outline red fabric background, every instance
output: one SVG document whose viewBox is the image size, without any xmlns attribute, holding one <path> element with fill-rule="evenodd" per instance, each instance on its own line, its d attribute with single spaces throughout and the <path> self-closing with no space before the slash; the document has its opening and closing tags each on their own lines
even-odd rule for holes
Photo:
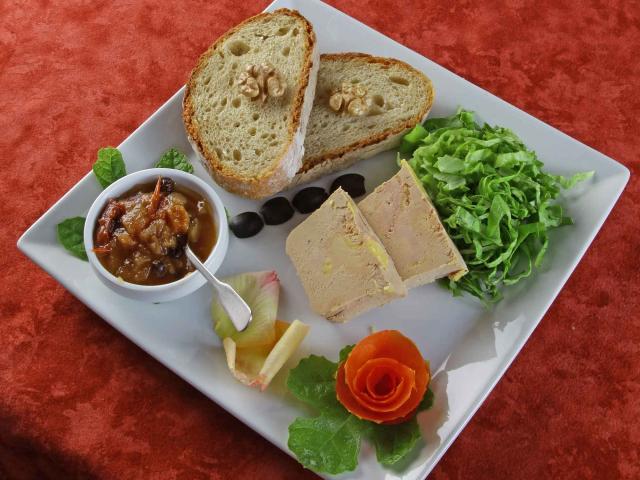
<svg viewBox="0 0 640 480">
<path fill-rule="evenodd" d="M 99 146 L 118 144 L 180 87 L 199 54 L 224 30 L 266 7 L 267 1 L 211 0 L 114 2 L 103 0 L 0 0 L 0 151 L 3 159 L 0 177 L 0 240 L 4 250 L 0 258 L 0 478 L 248 478 L 283 479 L 315 477 L 115 332 L 15 249 L 16 238 L 89 169 Z M 543 120 L 627 165 L 632 171 L 631 183 L 582 262 L 512 367 L 434 471 L 432 479 L 557 478 L 640 478 L 640 277 L 639 165 L 640 99 L 640 3 L 636 1 L 509 1 L 424 2 L 333 0 L 335 6 Z"/>
</svg>

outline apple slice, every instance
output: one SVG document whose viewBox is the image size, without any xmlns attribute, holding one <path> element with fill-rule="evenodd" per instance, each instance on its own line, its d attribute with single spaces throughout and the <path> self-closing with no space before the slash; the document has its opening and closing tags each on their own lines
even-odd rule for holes
<svg viewBox="0 0 640 480">
<path fill-rule="evenodd" d="M 249 348 L 238 348 L 234 340 L 230 337 L 224 338 L 223 343 L 228 367 L 232 374 L 241 382 L 247 385 L 260 388 L 263 392 L 274 377 L 280 370 L 284 364 L 298 348 L 309 331 L 309 326 L 297 320 L 290 324 L 277 320 L 275 325 L 276 341 L 272 348 L 259 347 Z"/>
</svg>

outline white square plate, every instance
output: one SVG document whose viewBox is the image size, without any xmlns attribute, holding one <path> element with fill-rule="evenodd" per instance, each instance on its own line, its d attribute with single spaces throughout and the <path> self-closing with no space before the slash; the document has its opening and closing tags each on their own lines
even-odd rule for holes
<svg viewBox="0 0 640 480">
<path fill-rule="evenodd" d="M 310 312 L 303 289 L 284 251 L 285 236 L 305 217 L 298 214 L 285 225 L 266 227 L 258 236 L 243 240 L 232 238 L 228 254 L 219 272 L 221 276 L 242 272 L 276 269 L 283 287 L 279 315 L 284 320 L 300 319 L 313 327 L 294 363 L 311 352 L 335 359 L 340 348 L 367 336 L 370 324 L 379 329 L 396 328 L 412 338 L 430 361 L 434 372 L 435 407 L 419 417 L 425 443 L 399 473 L 381 469 L 371 448 L 363 444 L 358 470 L 340 478 L 377 479 L 424 479 L 495 385 L 537 325 L 597 233 L 630 177 L 627 168 L 521 111 L 423 57 L 327 5 L 306 0 L 277 0 L 267 10 L 283 7 L 296 8 L 314 24 L 321 52 L 357 51 L 402 59 L 426 73 L 435 84 L 436 98 L 431 116 L 450 115 L 461 105 L 476 112 L 479 120 L 512 128 L 545 163 L 548 171 L 562 175 L 594 169 L 595 178 L 567 194 L 563 200 L 576 225 L 555 230 L 543 268 L 528 280 L 506 290 L 506 298 L 495 308 L 487 311 L 473 298 L 452 298 L 449 292 L 433 284 L 412 290 L 407 297 L 362 316 L 345 325 L 332 324 Z M 210 291 L 204 287 L 188 297 L 168 304 L 146 304 L 120 297 L 100 283 L 87 263 L 76 259 L 56 243 L 55 225 L 67 217 L 85 214 L 101 188 L 89 173 L 46 213 L 19 239 L 18 247 L 96 313 L 155 358 L 287 453 L 287 427 L 303 410 L 283 388 L 283 374 L 265 394 L 241 385 L 232 378 L 226 367 L 221 346 L 212 329 L 209 315 Z M 198 164 L 185 136 L 181 119 L 182 88 L 120 145 L 129 172 L 151 167 L 164 150 L 174 146 L 189 153 L 193 164 Z M 395 153 L 388 152 L 349 169 L 364 174 L 368 191 L 396 172 Z M 216 188 L 231 214 L 257 209 L 260 203 L 233 196 Z M 315 183 L 327 188 L 336 174 Z M 199 164 L 195 174 L 212 183 Z"/>
</svg>

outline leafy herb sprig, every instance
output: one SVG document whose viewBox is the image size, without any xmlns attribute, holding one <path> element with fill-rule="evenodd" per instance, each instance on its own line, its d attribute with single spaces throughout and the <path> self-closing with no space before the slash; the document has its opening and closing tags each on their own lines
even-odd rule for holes
<svg viewBox="0 0 640 480">
<path fill-rule="evenodd" d="M 164 152 L 161 157 L 155 165 L 158 168 L 170 168 L 184 171 L 188 173 L 193 173 L 194 170 L 186 155 L 175 148 L 171 148 Z"/>
<path fill-rule="evenodd" d="M 125 164 L 121 153 L 117 148 L 109 147 L 99 149 L 97 156 L 98 157 L 92 168 L 96 178 L 102 187 L 104 189 L 117 180 L 127 175 Z"/>
</svg>

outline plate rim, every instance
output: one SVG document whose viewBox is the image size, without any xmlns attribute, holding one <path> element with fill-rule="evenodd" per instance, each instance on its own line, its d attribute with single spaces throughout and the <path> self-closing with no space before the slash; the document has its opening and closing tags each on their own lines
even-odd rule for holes
<svg viewBox="0 0 640 480">
<path fill-rule="evenodd" d="M 484 402 L 516 358 L 544 317 L 562 290 L 598 234 L 626 187 L 630 178 L 630 171 L 627 166 L 545 122 L 479 86 L 474 84 L 452 71 L 345 13 L 335 7 L 320 0 L 313 0 L 323 8 L 326 8 L 383 38 L 416 59 L 426 61 L 463 81 L 465 88 L 475 89 L 490 97 L 491 101 L 500 103 L 519 115 L 524 114 L 528 121 L 533 121 L 546 130 L 561 135 L 562 141 L 568 141 L 597 154 L 600 161 L 606 162 L 608 168 L 612 169 L 616 180 L 614 195 L 608 197 L 609 205 L 595 221 L 591 230 L 584 238 L 584 244 L 572 261 L 570 266 L 560 276 L 557 289 L 546 298 L 538 318 L 526 325 L 508 354 L 504 354 L 493 372 L 489 377 L 469 408 L 465 409 L 446 437 L 442 438 L 439 446 L 425 462 L 416 467 L 422 476 L 428 475 L 441 459 Z M 17 240 L 16 245 L 20 251 L 59 283 L 83 304 L 109 324 L 113 328 L 161 364 L 240 421 L 288 455 L 295 459 L 292 452 L 278 444 L 279 440 L 268 430 L 259 429 L 251 420 L 235 413 L 234 409 L 222 404 L 221 400 L 208 394 L 203 385 L 183 373 L 177 365 L 173 365 L 166 359 L 155 355 L 143 339 L 130 335 L 107 315 L 100 312 L 104 310 L 90 298 L 85 296 L 73 283 L 66 281 L 60 273 L 50 268 L 37 254 L 38 245 L 30 243 L 30 238 L 59 206 L 76 191 L 81 189 L 86 180 L 93 175 L 91 170 L 82 177 L 29 226 Z M 123 148 L 136 134 L 164 112 L 178 97 L 183 95 L 185 85 L 183 85 L 164 102 L 120 143 L 117 148 Z M 270 11 L 279 7 L 288 0 L 274 0 L 262 11 Z M 446 360 L 437 372 L 433 372 L 434 376 L 446 366 Z M 324 478 L 336 478 L 330 475 L 317 474 Z"/>
</svg>

